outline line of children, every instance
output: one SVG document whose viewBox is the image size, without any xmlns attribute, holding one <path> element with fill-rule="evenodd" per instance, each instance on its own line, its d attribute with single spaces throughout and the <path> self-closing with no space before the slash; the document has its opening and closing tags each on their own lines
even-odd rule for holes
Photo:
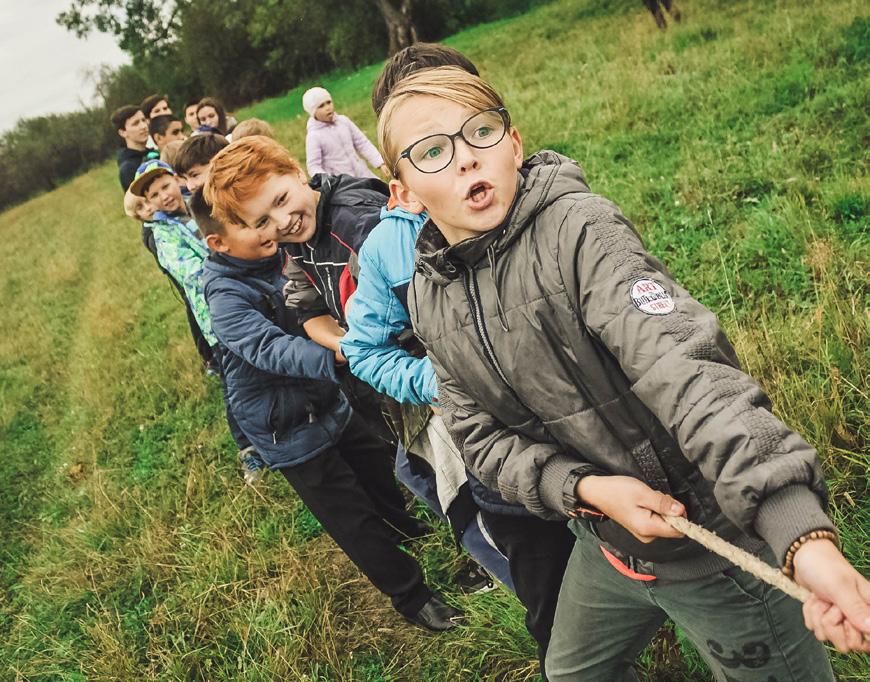
<svg viewBox="0 0 870 682">
<path fill-rule="evenodd" d="M 159 161 L 147 161 L 140 168 L 128 194 L 140 197 L 143 204 L 131 205 L 127 213 L 148 218 L 143 222 L 143 242 L 156 259 L 159 266 L 178 290 L 185 304 L 192 333 L 199 352 L 206 364 L 207 372 L 212 375 L 220 375 L 220 357 L 216 339 L 211 331 L 211 323 L 203 292 L 203 263 L 209 252 L 195 222 L 191 219 L 181 193 L 181 186 L 185 179 L 166 163 Z M 209 134 L 185 142 L 178 154 L 177 168 L 189 174 L 191 168 L 206 169 L 210 159 L 228 143 L 222 137 Z M 263 471 L 257 454 L 238 426 L 229 403 L 225 399 L 227 420 L 230 432 L 239 448 L 239 457 L 245 482 L 252 485 L 262 477 Z M 196 179 L 204 182 L 204 175 Z"/>
<path fill-rule="evenodd" d="M 632 678 L 632 661 L 668 616 L 681 625 L 720 679 L 833 679 L 824 651 L 810 635 L 833 641 L 840 650 L 870 650 L 870 585 L 842 557 L 826 514 L 824 481 L 812 448 L 773 417 L 761 390 L 742 372 L 714 316 L 674 283 L 663 266 L 645 251 L 634 229 L 613 204 L 591 193 L 576 163 L 547 150 L 523 160 L 522 140 L 503 102 L 467 59 L 435 45 L 401 53 L 388 64 L 373 93 L 380 143 L 390 176 L 391 209 L 379 182 L 318 176 L 309 183 L 281 145 L 254 136 L 217 153 L 204 188 L 194 198 L 197 219 L 211 250 L 205 274 L 210 319 L 221 346 L 226 395 L 242 431 L 271 468 L 281 471 L 338 544 L 407 619 L 434 630 L 450 629 L 460 614 L 425 587 L 418 566 L 396 544 L 421 530 L 407 514 L 390 469 L 391 452 L 349 405 L 366 408 L 343 369 L 345 351 L 356 374 L 401 402 L 437 406 L 467 465 L 486 530 L 509 558 L 511 575 L 550 680 L 618 680 Z M 801 606 L 673 532 L 660 516 L 681 513 L 790 572 L 814 593 L 801 618 Z M 354 214 L 358 224 L 340 219 L 345 188 L 383 222 Z M 287 305 L 287 273 L 301 281 L 304 329 Z M 333 120 L 329 93 L 315 90 L 305 107 L 316 122 L 317 102 Z M 410 322 L 430 360 L 409 352 Z M 417 275 L 411 279 L 416 241 Z"/>
<path fill-rule="evenodd" d="M 429 214 L 417 240 L 417 271 L 408 295 L 413 325 L 435 367 L 443 416 L 471 471 L 484 485 L 541 517 L 568 520 L 577 538 L 562 585 L 545 665 L 550 680 L 618 680 L 629 674 L 633 660 L 668 616 L 684 629 L 720 680 L 833 680 L 830 665 L 818 639 L 831 639 L 840 650 L 870 650 L 870 585 L 840 554 L 833 526 L 825 514 L 826 490 L 814 449 L 771 414 L 768 399 L 740 367 L 715 317 L 681 288 L 644 248 L 634 228 L 612 202 L 591 193 L 576 162 L 546 150 L 524 160 L 522 139 L 499 95 L 482 79 L 452 66 L 412 73 L 395 86 L 379 118 L 378 139 L 392 173 L 391 196 L 405 211 Z M 815 595 L 802 610 L 801 605 L 678 534 L 660 515 L 682 514 L 783 568 Z"/>
<path fill-rule="evenodd" d="M 289 184 L 299 181 L 300 168 L 279 144 L 255 135 L 232 144 L 213 159 L 203 193 L 212 210 L 197 216 L 212 253 L 206 265 L 206 293 L 214 330 L 220 340 L 229 400 L 245 433 L 269 467 L 281 472 L 337 544 L 406 619 L 434 631 L 452 629 L 461 614 L 426 586 L 418 563 L 400 547 L 400 542 L 426 532 L 407 512 L 392 474 L 390 446 L 374 434 L 359 414 L 353 411 L 343 390 L 337 353 L 306 338 L 294 314 L 284 304 L 284 253 L 278 249 L 279 223 L 269 218 L 272 210 L 288 201 Z M 313 232 L 316 226 L 314 212 L 306 210 L 285 230 L 297 234 Z"/>
</svg>

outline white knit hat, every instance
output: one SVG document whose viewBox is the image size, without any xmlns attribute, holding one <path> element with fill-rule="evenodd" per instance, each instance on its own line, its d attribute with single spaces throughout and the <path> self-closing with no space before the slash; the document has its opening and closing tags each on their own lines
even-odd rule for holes
<svg viewBox="0 0 870 682">
<path fill-rule="evenodd" d="M 313 117 L 316 110 L 320 105 L 327 101 L 332 99 L 330 93 L 325 89 L 321 87 L 313 87 L 305 92 L 302 99 L 303 107 L 308 114 Z"/>
</svg>

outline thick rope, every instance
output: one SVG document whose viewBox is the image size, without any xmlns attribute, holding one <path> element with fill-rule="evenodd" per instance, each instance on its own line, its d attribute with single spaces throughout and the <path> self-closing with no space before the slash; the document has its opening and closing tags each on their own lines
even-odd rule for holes
<svg viewBox="0 0 870 682">
<path fill-rule="evenodd" d="M 665 515 L 665 520 L 674 528 L 711 551 L 722 557 L 761 580 L 778 589 L 802 603 L 807 601 L 811 594 L 808 590 L 791 580 L 780 571 L 767 564 L 757 557 L 728 542 L 712 532 L 680 516 Z"/>
</svg>

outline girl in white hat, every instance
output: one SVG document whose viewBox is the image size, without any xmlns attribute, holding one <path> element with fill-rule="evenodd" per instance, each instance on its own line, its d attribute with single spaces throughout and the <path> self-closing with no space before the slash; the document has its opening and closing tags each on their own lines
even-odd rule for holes
<svg viewBox="0 0 870 682">
<path fill-rule="evenodd" d="M 330 93 L 322 87 L 315 87 L 306 91 L 303 96 L 303 107 L 310 117 L 307 123 L 306 154 L 307 169 L 310 176 L 320 173 L 334 175 L 345 174 L 357 177 L 376 177 L 370 170 L 367 164 L 380 169 L 384 176 L 389 177 L 389 172 L 380 153 L 364 134 L 348 117 L 336 113 Z"/>
</svg>

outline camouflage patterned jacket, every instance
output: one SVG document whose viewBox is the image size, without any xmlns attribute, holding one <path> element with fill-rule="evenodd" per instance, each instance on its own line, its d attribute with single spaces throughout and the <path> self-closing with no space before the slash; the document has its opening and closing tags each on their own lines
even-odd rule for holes
<svg viewBox="0 0 870 682">
<path fill-rule="evenodd" d="M 168 214 L 158 210 L 147 225 L 153 232 L 159 263 L 182 287 L 202 333 L 207 342 L 212 346 L 217 345 L 217 339 L 212 332 L 210 315 L 204 295 L 203 280 L 203 265 L 209 254 L 209 250 L 201 236 L 195 221 L 182 214 Z"/>
</svg>

